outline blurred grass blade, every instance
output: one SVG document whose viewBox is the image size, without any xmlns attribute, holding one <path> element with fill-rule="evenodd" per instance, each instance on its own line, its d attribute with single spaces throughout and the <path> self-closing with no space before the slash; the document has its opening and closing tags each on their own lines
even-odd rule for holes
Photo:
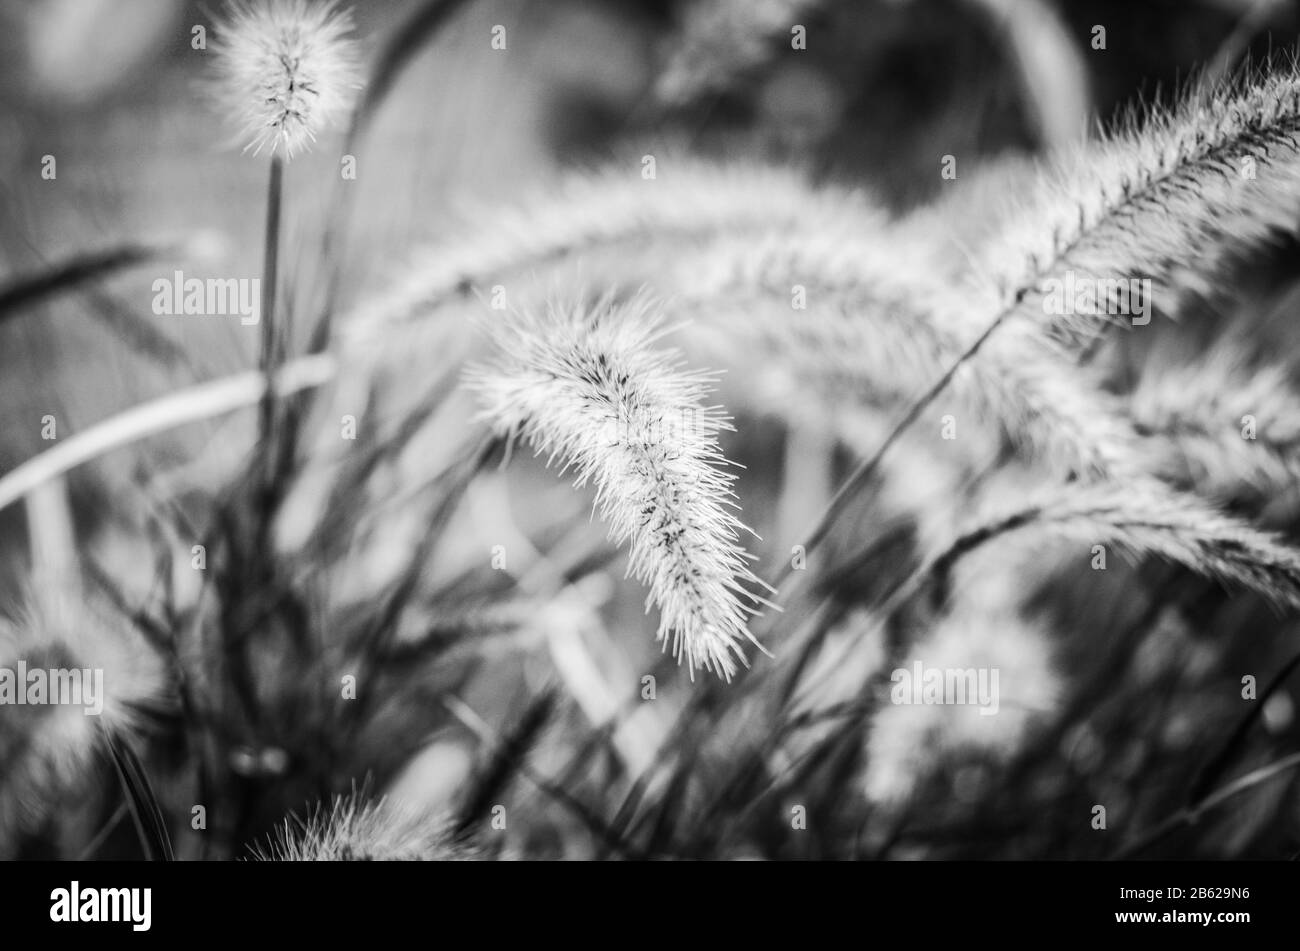
<svg viewBox="0 0 1300 951">
<path fill-rule="evenodd" d="M 1254 702 L 1250 704 L 1247 714 L 1241 718 L 1232 732 L 1212 759 L 1208 760 L 1192 783 L 1188 797 L 1189 806 L 1208 796 L 1211 790 L 1242 752 L 1246 741 L 1254 725 L 1262 716 L 1267 702 L 1287 681 L 1300 666 L 1300 654 L 1295 654 L 1267 684 Z"/>
<path fill-rule="evenodd" d="M 266 380 L 260 372 L 250 371 L 222 379 L 193 386 L 136 406 L 109 418 L 42 452 L 0 477 L 0 510 L 20 499 L 47 480 L 58 476 L 107 452 L 186 423 L 212 418 L 257 403 L 265 390 Z M 335 363 L 332 355 L 319 355 L 294 361 L 284 366 L 276 376 L 275 387 L 281 395 L 324 384 L 335 375 Z"/>
<path fill-rule="evenodd" d="M 9 319 L 23 309 L 46 298 L 113 275 L 125 270 L 183 254 L 193 243 L 185 239 L 154 243 L 129 242 L 98 251 L 82 252 L 49 265 L 37 271 L 8 279 L 0 288 L 0 322 Z"/>
<path fill-rule="evenodd" d="M 139 837 L 147 859 L 151 861 L 174 861 L 174 855 L 163 817 L 142 764 L 134 752 L 124 743 L 119 742 L 110 731 L 106 731 L 107 744 L 110 752 Z"/>
<path fill-rule="evenodd" d="M 455 825 L 456 837 L 467 836 L 498 801 L 545 727 L 550 722 L 556 703 L 555 691 L 547 690 L 530 704 L 512 730 L 498 741 L 489 764 L 465 798 L 465 804 Z"/>
</svg>

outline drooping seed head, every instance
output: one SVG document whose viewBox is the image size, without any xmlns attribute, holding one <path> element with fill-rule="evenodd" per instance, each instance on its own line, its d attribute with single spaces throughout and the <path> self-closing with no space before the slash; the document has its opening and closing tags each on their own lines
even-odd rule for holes
<svg viewBox="0 0 1300 951">
<path fill-rule="evenodd" d="M 597 504 L 617 544 L 630 543 L 629 574 L 649 586 L 648 603 L 661 609 L 657 640 L 693 671 L 702 667 L 729 681 L 746 660 L 746 643 L 763 649 L 748 627 L 763 600 L 755 591 L 763 585 L 750 568 L 752 557 L 739 544 L 741 533 L 751 533 L 737 518 L 733 476 L 719 444 L 719 432 L 732 427 L 720 408 L 705 403 L 714 377 L 686 369 L 676 351 L 654 346 L 669 331 L 649 297 L 642 295 L 617 306 L 610 297 L 595 306 L 555 303 L 542 313 L 519 312 L 492 327 L 497 351 L 496 361 L 469 369 L 465 378 L 483 406 L 483 417 L 501 433 L 526 438 L 541 453 L 576 471 L 578 485 L 595 484 Z"/>
</svg>

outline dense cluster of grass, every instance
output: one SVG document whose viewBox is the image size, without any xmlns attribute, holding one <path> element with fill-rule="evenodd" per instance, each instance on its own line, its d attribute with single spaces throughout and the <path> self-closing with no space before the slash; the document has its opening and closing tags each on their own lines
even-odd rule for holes
<svg viewBox="0 0 1300 951">
<path fill-rule="evenodd" d="M 258 371 L 181 390 L 80 433 L 0 478 L 0 505 L 26 504 L 34 566 L 26 600 L 0 628 L 0 666 L 43 658 L 107 671 L 107 714 L 95 721 L 61 710 L 0 714 L 0 854 L 79 856 L 114 847 L 159 858 L 381 859 L 539 857 L 1101 857 L 1152 852 L 1219 857 L 1284 854 L 1297 848 L 1293 619 L 1300 604 L 1300 550 L 1294 543 L 1300 400 L 1291 368 L 1255 348 L 1235 288 L 1250 264 L 1273 259 L 1300 219 L 1300 71 L 1280 64 L 1198 87 L 1032 165 L 1016 158 L 946 182 L 943 198 L 900 217 L 871 195 L 774 163 L 647 146 L 466 221 L 414 252 L 345 311 L 327 287 L 295 353 L 275 293 L 280 184 L 292 158 L 337 119 L 358 142 L 403 66 L 459 5 L 426 1 L 380 50 L 355 107 L 355 55 L 343 11 L 294 0 L 246 0 L 221 27 L 217 92 L 251 147 L 271 152 L 263 347 Z M 57 555 L 47 493 L 71 469 L 172 426 L 259 406 L 260 430 L 240 475 L 211 491 L 142 492 L 122 521 L 156 553 L 156 586 L 144 602 L 124 594 L 111 566 Z M 752 73 L 815 2 L 761 3 L 761 16 L 721 0 L 697 6 L 655 90 L 674 106 Z M 0 314 L 177 250 L 145 244 L 76 259 L 0 287 Z M 913 667 L 998 672 L 998 707 L 897 702 L 898 673 Z M 1156 319 L 1141 325 L 1106 307 L 1061 315 L 1048 298 L 1064 283 L 1147 280 Z M 327 189 L 326 270 L 348 217 L 347 193 Z M 1166 342 L 1214 307 L 1229 313 L 1205 340 L 1181 349 Z M 781 511 L 813 514 L 788 538 Z M 625 609 L 627 591 L 645 599 L 645 618 Z"/>
</svg>

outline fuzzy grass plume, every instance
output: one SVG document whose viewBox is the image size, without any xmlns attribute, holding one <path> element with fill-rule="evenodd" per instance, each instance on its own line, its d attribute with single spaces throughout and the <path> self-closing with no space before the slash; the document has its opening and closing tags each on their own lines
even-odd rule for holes
<svg viewBox="0 0 1300 951">
<path fill-rule="evenodd" d="M 486 290 L 494 280 L 543 270 L 598 250 L 639 248 L 658 243 L 681 247 L 722 235 L 742 235 L 759 229 L 832 229 L 838 234 L 854 228 L 876 229 L 886 217 L 880 207 L 858 191 L 829 186 L 813 190 L 805 174 L 795 169 L 754 162 L 719 163 L 670 151 L 659 155 L 657 178 L 645 181 L 638 161 L 630 157 L 595 171 L 573 172 L 511 206 L 467 210 L 462 229 L 414 254 L 410 263 L 378 292 L 356 307 L 345 326 L 354 340 L 382 339 L 404 321 L 425 316 L 475 289 Z"/>
<path fill-rule="evenodd" d="M 1181 566 L 1197 574 L 1255 592 L 1282 608 L 1300 609 L 1300 553 L 1271 534 L 1255 529 L 1193 496 L 1173 490 L 1153 479 L 1087 485 L 1070 484 L 1044 491 L 1035 498 L 1022 501 L 1015 511 L 987 518 L 979 527 L 964 533 L 930 563 L 929 575 L 944 576 L 961 557 L 991 540 L 1016 532 L 1034 532 L 1041 536 L 1076 540 L 1086 544 L 1112 544 L 1135 557 L 1154 556 Z"/>
<path fill-rule="evenodd" d="M 599 273 L 605 286 L 630 289 L 646 285 L 665 298 L 670 317 L 690 315 L 689 341 L 706 345 L 710 359 L 734 356 L 737 346 L 756 347 L 755 362 L 793 380 L 801 403 L 817 402 L 816 413 L 849 412 L 865 400 L 906 399 L 958 362 L 983 329 L 979 313 L 966 307 L 961 292 L 936 284 L 954 253 L 914 228 L 899 228 L 869 195 L 832 186 L 813 187 L 799 171 L 778 165 L 724 165 L 670 155 L 663 158 L 658 179 L 644 181 L 631 161 L 609 165 L 598 172 L 574 174 L 538 197 L 470 219 L 465 230 L 417 255 L 412 265 L 353 313 L 347 322 L 350 344 L 374 341 L 392 347 L 393 334 L 413 317 L 436 315 L 469 291 L 508 279 L 515 303 L 530 299 L 529 272 L 550 273 L 553 286 L 560 268 L 572 265 L 584 273 Z M 953 380 L 959 400 L 1001 425 L 1013 440 L 1072 470 L 1113 476 L 1135 467 L 1127 427 L 1115 402 L 1072 372 L 1039 326 L 1010 326 L 986 346 L 983 359 L 961 366 Z M 759 408 L 785 416 L 786 394 L 760 403 Z M 807 310 L 792 309 L 791 294 L 796 285 L 806 293 Z"/>
<path fill-rule="evenodd" d="M 517 313 L 492 331 L 501 355 L 494 364 L 471 369 L 467 381 L 483 402 L 483 417 L 501 432 L 525 437 L 541 452 L 577 471 L 577 485 L 594 483 L 597 503 L 616 543 L 630 542 L 629 573 L 650 587 L 648 601 L 661 609 L 657 639 L 693 672 L 699 666 L 729 680 L 746 660 L 744 642 L 760 646 L 747 627 L 759 599 L 751 589 L 760 583 L 747 564 L 751 558 L 737 542 L 745 530 L 734 514 L 733 474 L 727 472 L 717 437 L 729 425 L 717 407 L 703 405 L 712 377 L 683 369 L 675 352 L 651 347 L 668 332 L 644 296 L 620 307 L 604 301 L 591 308 L 552 306 L 541 316 Z"/>
<path fill-rule="evenodd" d="M 1156 471 L 1165 479 L 1209 497 L 1265 507 L 1280 514 L 1294 512 L 1300 483 L 1300 402 L 1289 367 L 1258 362 L 1238 344 L 1225 339 L 1194 362 L 1173 365 L 1165 359 L 1147 367 L 1130 399 L 1132 418 L 1140 433 L 1156 445 Z"/>
<path fill-rule="evenodd" d="M 1300 200 L 1300 77 L 1294 65 L 1264 75 L 1246 74 L 1236 82 L 1198 90 L 1170 111 L 1154 110 L 1026 183 L 1020 213 L 1010 219 L 998 239 L 986 244 L 976 264 L 977 284 L 1000 292 L 992 308 L 999 321 L 1015 313 L 1046 321 L 1042 299 L 1051 282 L 1068 274 L 1091 279 L 1150 279 L 1157 307 L 1171 313 L 1189 292 L 1212 297 L 1225 265 L 1278 234 L 1294 231 Z M 1068 343 L 1086 340 L 1115 319 L 1104 313 L 1077 313 L 1053 321 L 1053 332 Z"/>
<path fill-rule="evenodd" d="M 141 725 L 146 711 L 166 702 L 167 688 L 163 661 L 127 618 L 91 593 L 31 593 L 22 611 L 13 620 L 0 622 L 0 667 L 15 670 L 21 661 L 29 671 L 55 669 L 100 672 L 103 694 L 96 699 L 101 711 L 91 716 L 79 705 L 0 706 L 0 856 L 21 831 L 33 831 L 70 793 L 87 789 L 97 754 L 103 753 L 106 733 L 128 736 Z"/>
<path fill-rule="evenodd" d="M 318 133 L 338 123 L 348 113 L 360 82 L 356 44 L 348 35 L 352 28 L 351 11 L 341 10 L 335 0 L 313 3 L 308 0 L 231 0 L 227 15 L 216 24 L 213 52 L 215 58 L 214 95 L 241 138 L 255 155 L 267 150 L 272 155 L 290 159 L 314 142 Z"/>
<path fill-rule="evenodd" d="M 357 794 L 336 798 L 329 810 L 317 809 L 304 820 L 292 816 L 278 828 L 269 847 L 256 849 L 253 857 L 263 861 L 297 862 L 308 861 L 437 861 L 473 859 L 479 857 L 474 849 L 455 841 L 448 823 L 392 804 L 388 800 L 367 801 Z"/>
<path fill-rule="evenodd" d="M 754 363 L 787 373 L 796 383 L 764 409 L 786 415 L 782 408 L 813 400 L 822 416 L 850 414 L 854 406 L 904 401 L 916 396 L 919 382 L 940 378 L 960 358 L 982 329 L 946 288 L 934 287 L 939 254 L 912 236 L 898 236 L 878 222 L 861 221 L 852 229 L 782 229 L 758 236 L 721 238 L 702 251 L 675 253 L 651 280 L 657 289 L 672 296 L 675 312 L 708 314 L 690 331 L 718 355 L 734 354 L 738 345 L 752 345 L 759 351 Z M 982 359 L 962 365 L 952 381 L 957 407 L 974 409 L 983 419 L 1000 425 L 1012 440 L 1061 468 L 1111 476 L 1138 468 L 1132 433 L 1119 404 L 1063 359 L 1060 351 L 1036 328 L 1024 324 L 1007 328 L 986 346 Z M 806 294 L 806 310 L 791 308 L 792 287 Z M 855 445 L 860 452 L 875 446 Z"/>
<path fill-rule="evenodd" d="M 963 352 L 920 398 L 877 455 L 888 449 L 900 431 L 912 425 L 974 361 L 1026 353 L 1025 343 L 1052 340 L 1070 353 L 1080 350 L 1116 321 L 1117 300 L 1099 298 L 1074 312 L 1060 313 L 1050 302 L 1068 282 L 1148 282 L 1147 304 L 1173 314 L 1188 295 L 1214 296 L 1216 278 L 1247 251 L 1283 232 L 1294 232 L 1300 203 L 1300 73 L 1294 65 L 1260 76 L 1248 73 L 1235 83 L 1200 90 L 1169 112 L 1155 111 L 1025 181 L 1019 211 L 1008 214 L 996 239 L 986 241 L 972 260 L 963 283 L 936 296 L 935 310 L 961 315 L 976 330 Z M 1099 475 L 1115 477 L 1131 467 L 1122 451 L 1091 467 Z M 1090 436 L 1082 429 L 1067 439 Z"/>
</svg>

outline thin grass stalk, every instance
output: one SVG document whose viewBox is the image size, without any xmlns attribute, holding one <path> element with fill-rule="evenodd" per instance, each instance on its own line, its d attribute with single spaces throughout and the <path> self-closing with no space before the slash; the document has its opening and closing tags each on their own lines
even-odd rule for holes
<svg viewBox="0 0 1300 951">
<path fill-rule="evenodd" d="M 1254 770 L 1222 786 L 1200 799 L 1192 805 L 1176 811 L 1154 829 L 1123 848 L 1113 857 L 1118 860 L 1131 859 L 1161 842 L 1184 826 L 1194 825 L 1205 813 L 1242 794 L 1272 779 L 1300 767 L 1300 753 L 1294 753 L 1267 765 Z"/>
<path fill-rule="evenodd" d="M 263 275 L 261 289 L 261 337 L 259 367 L 267 381 L 261 401 L 259 419 L 259 441 L 262 448 L 261 460 L 265 484 L 269 485 L 274 456 L 272 444 L 275 426 L 276 401 L 274 388 L 271 382 L 280 361 L 280 351 L 283 334 L 279 328 L 276 308 L 283 180 L 283 163 L 279 154 L 272 154 L 268 186 L 264 244 Z"/>
</svg>

